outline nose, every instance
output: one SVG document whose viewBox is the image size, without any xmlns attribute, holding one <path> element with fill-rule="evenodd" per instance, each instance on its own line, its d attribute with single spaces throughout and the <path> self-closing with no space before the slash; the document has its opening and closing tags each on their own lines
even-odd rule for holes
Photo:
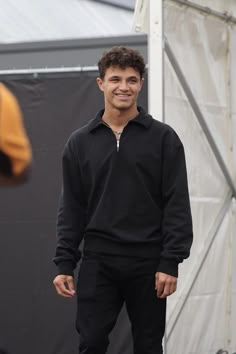
<svg viewBox="0 0 236 354">
<path fill-rule="evenodd" d="M 127 80 L 121 80 L 120 82 L 119 89 L 123 91 L 127 91 L 128 89 L 128 85 L 126 81 Z"/>
</svg>

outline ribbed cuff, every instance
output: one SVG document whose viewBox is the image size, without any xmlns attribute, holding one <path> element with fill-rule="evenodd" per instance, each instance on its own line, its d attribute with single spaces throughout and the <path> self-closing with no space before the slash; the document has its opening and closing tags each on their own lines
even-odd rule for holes
<svg viewBox="0 0 236 354">
<path fill-rule="evenodd" d="M 69 275 L 73 276 L 73 264 L 71 262 L 65 261 L 67 262 L 60 262 L 57 266 L 58 270 L 58 274 Z"/>
<path fill-rule="evenodd" d="M 160 261 L 159 266 L 158 264 L 157 272 L 161 272 L 175 277 L 178 277 L 178 263 L 175 261 L 168 259 L 161 258 Z"/>
</svg>

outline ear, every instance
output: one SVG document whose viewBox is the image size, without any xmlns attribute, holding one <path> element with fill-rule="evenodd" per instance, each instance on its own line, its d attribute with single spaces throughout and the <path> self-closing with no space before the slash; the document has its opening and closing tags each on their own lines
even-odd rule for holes
<svg viewBox="0 0 236 354">
<path fill-rule="evenodd" d="M 95 79 L 97 80 L 96 81 L 98 86 L 101 91 L 104 91 L 103 86 L 103 80 L 99 77 Z"/>
<path fill-rule="evenodd" d="M 142 78 L 140 82 L 141 84 L 141 89 L 142 87 L 144 82 L 144 78 Z"/>
<path fill-rule="evenodd" d="M 141 78 L 140 81 L 140 86 L 138 91 L 139 93 L 142 89 L 144 81 L 144 78 Z"/>
</svg>

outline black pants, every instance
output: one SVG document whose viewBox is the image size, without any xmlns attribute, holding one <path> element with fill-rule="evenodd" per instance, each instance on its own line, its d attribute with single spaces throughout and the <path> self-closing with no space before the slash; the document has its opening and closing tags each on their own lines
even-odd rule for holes
<svg viewBox="0 0 236 354">
<path fill-rule="evenodd" d="M 157 260 L 106 255 L 99 255 L 88 253 L 83 257 L 79 272 L 77 291 L 78 310 L 77 314 L 76 325 L 78 331 L 80 335 L 80 354 L 105 354 L 109 343 L 108 335 L 114 327 L 119 313 L 125 301 L 128 314 L 132 327 L 134 354 L 162 354 L 162 340 L 165 328 L 166 300 L 157 298 L 155 288 L 155 274 L 157 267 Z"/>
</svg>

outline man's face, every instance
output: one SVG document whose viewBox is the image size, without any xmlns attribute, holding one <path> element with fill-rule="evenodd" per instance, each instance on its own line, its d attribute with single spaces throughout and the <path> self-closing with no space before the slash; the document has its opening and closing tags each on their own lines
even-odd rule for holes
<svg viewBox="0 0 236 354">
<path fill-rule="evenodd" d="M 104 79 L 98 78 L 97 81 L 100 90 L 104 92 L 105 104 L 106 109 L 110 109 L 127 110 L 131 109 L 137 105 L 137 99 L 143 83 L 143 79 L 140 78 L 140 74 L 134 68 L 130 67 L 123 69 L 117 66 L 112 66 L 107 69 L 105 74 Z"/>
</svg>

